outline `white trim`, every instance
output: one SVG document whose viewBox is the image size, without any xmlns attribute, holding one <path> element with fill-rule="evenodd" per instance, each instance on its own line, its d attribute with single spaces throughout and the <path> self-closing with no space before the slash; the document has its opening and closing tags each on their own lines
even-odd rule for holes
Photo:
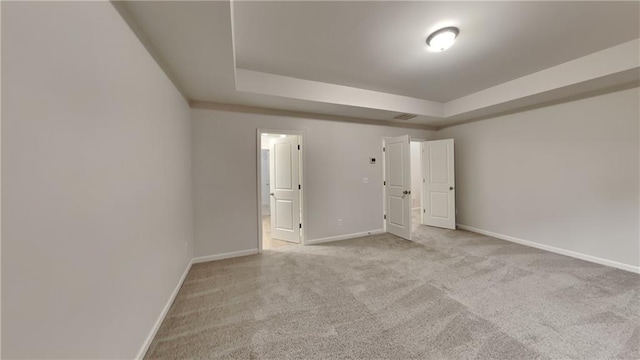
<svg viewBox="0 0 640 360">
<path fill-rule="evenodd" d="M 386 154 L 384 149 L 386 149 L 386 140 L 391 137 L 385 136 L 382 137 L 382 142 L 380 150 L 383 182 L 379 185 L 382 187 L 382 205 L 383 203 L 382 211 L 382 215 L 381 217 L 383 226 L 382 229 L 385 233 L 387 228 L 386 211 L 386 170 L 385 172 L 386 167 L 385 158 L 386 158 Z"/>
<path fill-rule="evenodd" d="M 262 253 L 263 247 L 262 241 L 263 237 L 262 221 L 263 217 L 262 210 L 262 173 L 261 175 L 262 167 L 261 169 L 262 164 L 261 155 L 262 149 L 261 142 L 262 144 L 261 136 L 262 130 L 257 128 L 256 133 L 256 146 L 257 150 L 256 159 L 256 197 L 258 206 L 257 207 L 257 216 L 258 224 L 257 222 L 258 238 L 258 253 Z"/>
<path fill-rule="evenodd" d="M 199 257 L 195 257 L 189 262 L 182 275 L 178 283 L 167 302 L 142 346 L 135 359 L 143 359 L 166 316 L 176 297 L 185 280 L 187 275 L 193 264 L 225 259 L 244 256 L 256 254 L 258 253 L 258 249 L 249 249 L 251 250 L 246 250 Z"/>
<path fill-rule="evenodd" d="M 164 320 L 177 295 L 185 280 L 187 275 L 191 268 L 193 263 L 193 259 L 187 265 L 177 285 L 172 293 L 150 332 L 138 353 L 135 359 L 143 359 L 151 344 L 156 334 Z"/>
<path fill-rule="evenodd" d="M 368 231 L 336 236 L 322 238 L 311 240 L 309 240 L 305 243 L 308 245 L 318 244 L 323 243 L 349 239 L 362 237 L 370 235 L 374 235 L 384 233 L 384 229 L 377 229 Z"/>
<path fill-rule="evenodd" d="M 260 252 L 258 248 L 253 249 L 246 250 L 224 253 L 211 255 L 198 257 L 193 258 L 192 263 L 194 264 L 206 262 L 226 259 L 245 256 L 257 254 Z"/>
<path fill-rule="evenodd" d="M 594 256 L 581 253 L 535 242 L 493 232 L 476 228 L 461 224 L 457 224 L 458 228 L 461 229 L 477 233 L 504 240 L 524 245 L 571 257 L 591 262 L 624 270 L 640 274 L 640 267 L 601 258 Z"/>
<path fill-rule="evenodd" d="M 306 200 L 305 193 L 306 193 L 304 165 L 305 149 L 305 143 L 306 130 L 269 129 L 261 128 L 256 128 L 256 146 L 257 150 L 256 157 L 256 184 L 257 204 L 258 249 L 258 253 L 262 253 L 263 248 L 262 213 L 262 189 L 261 152 L 261 133 L 276 133 L 299 136 L 300 153 L 299 160 L 299 180 L 302 187 L 300 191 L 300 205 L 302 229 L 301 231 L 300 244 L 305 245 L 307 233 L 306 232 L 307 225 L 306 208 Z"/>
<path fill-rule="evenodd" d="M 425 201 L 426 195 L 426 184 L 425 175 L 426 171 L 424 165 L 425 156 L 424 158 L 425 142 L 427 141 L 423 141 L 420 145 L 420 163 L 421 179 L 422 183 L 421 184 L 420 213 L 420 225 L 425 225 L 425 221 L 426 207 L 427 201 Z"/>
<path fill-rule="evenodd" d="M 420 172 L 420 194 L 419 205 L 415 207 L 412 207 L 412 211 L 416 210 L 420 210 L 419 212 L 420 216 L 418 222 L 419 220 L 419 225 L 424 225 L 423 217 L 425 212 L 424 209 L 424 204 L 423 200 L 424 196 L 424 185 L 425 187 L 424 179 L 423 158 L 424 148 L 423 150 L 424 142 L 429 141 L 425 139 L 419 138 L 414 138 L 410 136 L 410 142 L 416 142 L 420 144 L 419 158 L 420 164 L 419 168 Z M 413 214 L 411 214 L 412 227 L 413 229 Z M 414 183 L 411 187 L 413 188 Z M 413 205 L 413 198 L 412 203 Z"/>
</svg>

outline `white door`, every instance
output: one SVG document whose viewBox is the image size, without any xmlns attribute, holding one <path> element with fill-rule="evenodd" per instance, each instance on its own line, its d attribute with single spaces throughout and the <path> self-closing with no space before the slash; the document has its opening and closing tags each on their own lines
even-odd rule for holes
<svg viewBox="0 0 640 360">
<path fill-rule="evenodd" d="M 270 143 L 270 193 L 271 199 L 270 203 L 271 211 L 271 237 L 275 239 L 299 243 L 301 235 L 300 211 L 299 166 L 299 143 L 298 136 L 286 136 L 288 137 L 272 139 Z"/>
<path fill-rule="evenodd" d="M 454 139 L 441 140 L 423 142 L 423 165 L 424 177 L 423 181 L 424 185 L 423 192 L 423 223 L 427 225 L 451 229 L 456 229 L 455 188 L 454 157 Z"/>
<path fill-rule="evenodd" d="M 411 184 L 410 161 L 410 140 L 408 134 L 400 137 L 385 139 L 385 200 L 386 208 L 385 219 L 387 232 L 388 232 L 411 241 Z"/>
</svg>

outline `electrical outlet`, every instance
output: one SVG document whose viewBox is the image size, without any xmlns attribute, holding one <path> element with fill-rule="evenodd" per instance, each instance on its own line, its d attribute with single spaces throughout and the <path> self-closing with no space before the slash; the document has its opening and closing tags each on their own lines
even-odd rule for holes
<svg viewBox="0 0 640 360">
<path fill-rule="evenodd" d="M 337 219 L 337 222 L 338 226 L 342 226 L 343 222 L 343 219 L 339 218 L 341 219 Z"/>
</svg>

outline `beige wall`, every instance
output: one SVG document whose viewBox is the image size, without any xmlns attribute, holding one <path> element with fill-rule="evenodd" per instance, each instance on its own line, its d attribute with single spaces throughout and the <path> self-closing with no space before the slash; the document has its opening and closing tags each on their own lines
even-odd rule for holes
<svg viewBox="0 0 640 360">
<path fill-rule="evenodd" d="M 258 232 L 256 192 L 256 132 L 258 128 L 304 130 L 304 169 L 307 222 L 305 226 L 307 239 L 312 240 L 382 229 L 382 137 L 409 134 L 417 138 L 428 139 L 434 133 L 423 130 L 412 130 L 382 126 L 218 111 L 203 109 L 192 109 L 195 228 L 195 256 L 205 256 L 254 249 L 258 248 L 257 238 Z M 369 157 L 377 158 L 377 164 L 371 166 Z M 343 219 L 343 225 L 338 227 L 337 218 Z M 368 177 L 368 184 L 363 183 L 363 177 Z"/>
<path fill-rule="evenodd" d="M 476 228 L 634 266 L 640 265 L 639 214 L 639 90 L 636 88 L 600 96 L 448 128 L 437 132 L 437 138 L 454 138 L 456 145 L 456 166 L 458 223 Z"/>
<path fill-rule="evenodd" d="M 109 2 L 3 3 L 2 9 L 2 214 L 2 358 L 133 358 L 137 354 L 192 257 L 192 222 L 189 107 Z"/>
</svg>

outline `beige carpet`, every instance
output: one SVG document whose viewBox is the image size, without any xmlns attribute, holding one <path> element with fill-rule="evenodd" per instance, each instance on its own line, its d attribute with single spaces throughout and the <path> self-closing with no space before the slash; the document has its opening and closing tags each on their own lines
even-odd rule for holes
<svg viewBox="0 0 640 360">
<path fill-rule="evenodd" d="M 370 359 L 640 359 L 640 275 L 630 273 L 463 231 L 444 230 L 420 226 L 416 229 L 413 243 L 386 234 L 311 246 L 291 246 L 274 248 L 259 255 L 194 265 L 149 350 L 146 358 L 322 359 L 345 358 Z"/>
</svg>

